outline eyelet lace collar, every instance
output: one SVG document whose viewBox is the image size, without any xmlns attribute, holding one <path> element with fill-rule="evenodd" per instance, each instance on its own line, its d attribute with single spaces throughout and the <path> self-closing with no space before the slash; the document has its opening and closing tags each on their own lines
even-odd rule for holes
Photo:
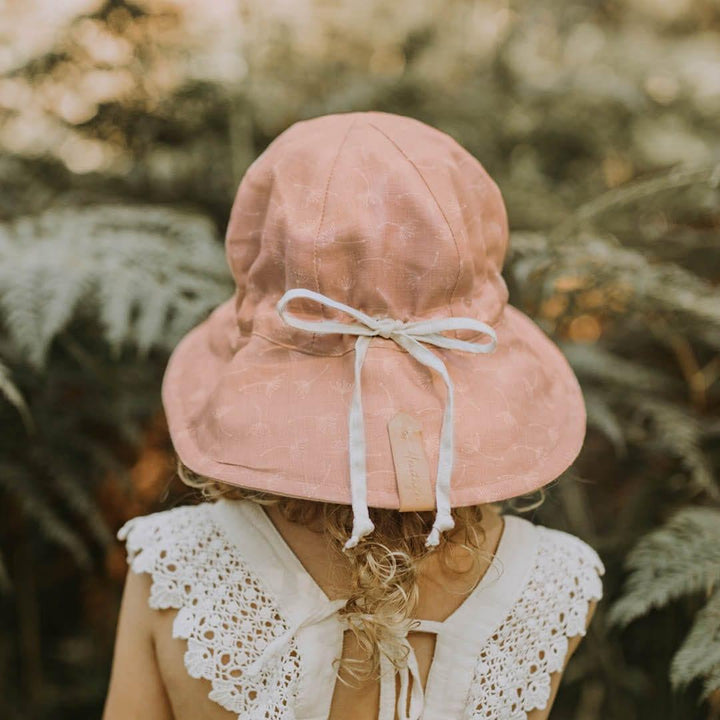
<svg viewBox="0 0 720 720">
<path fill-rule="evenodd" d="M 460 710 L 464 697 L 447 698 L 444 679 L 451 674 L 463 684 L 466 692 L 471 682 L 477 651 L 484 639 L 500 621 L 516 598 L 534 556 L 534 525 L 520 518 L 505 515 L 504 526 L 492 563 L 477 585 L 458 608 L 443 622 L 415 620 L 412 630 L 437 634 L 436 648 L 425 691 L 423 691 L 415 652 L 405 636 L 408 652 L 407 667 L 397 671 L 388 658 L 381 657 L 380 720 L 393 720 L 396 710 L 399 720 L 411 720 L 454 717 L 448 710 L 455 705 Z M 251 502 L 222 499 L 215 504 L 215 517 L 229 534 L 240 542 L 239 528 L 247 548 L 247 532 L 250 527 L 261 535 L 266 542 L 254 544 L 245 552 L 246 558 L 269 583 L 283 613 L 291 617 L 288 630 L 273 641 L 273 647 L 267 650 L 267 660 L 281 652 L 293 637 L 298 643 L 301 655 L 304 642 L 310 644 L 307 655 L 317 655 L 319 643 L 312 643 L 313 628 L 318 629 L 324 622 L 334 624 L 340 642 L 333 643 L 342 649 L 342 633 L 347 626 L 337 612 L 345 603 L 344 599 L 331 601 L 300 561 L 261 506 Z M 512 551 L 519 541 L 524 545 L 524 553 L 520 556 Z M 395 672 L 400 676 L 400 691 L 396 698 Z M 427 714 L 430 705 L 439 705 L 438 714 Z M 314 682 L 307 692 L 318 692 L 318 684 Z M 265 661 L 261 659 L 254 670 L 259 671 Z M 330 701 L 334 683 L 330 683 Z"/>
</svg>

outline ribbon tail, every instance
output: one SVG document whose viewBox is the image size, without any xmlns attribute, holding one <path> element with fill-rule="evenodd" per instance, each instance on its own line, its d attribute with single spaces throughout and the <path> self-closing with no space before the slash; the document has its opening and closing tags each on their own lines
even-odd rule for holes
<svg viewBox="0 0 720 720">
<path fill-rule="evenodd" d="M 444 365 L 441 374 L 446 383 L 447 389 L 447 396 L 441 432 L 436 480 L 436 515 L 434 523 L 425 543 L 427 547 L 435 547 L 439 545 L 440 533 L 453 529 L 455 525 L 451 512 L 450 497 L 450 485 L 452 473 L 454 456 L 453 418 L 454 412 L 454 388 Z"/>
<path fill-rule="evenodd" d="M 424 709 L 424 692 L 422 687 L 420 674 L 416 656 L 412 647 L 408 644 L 410 648 L 410 653 L 408 657 L 408 666 L 412 680 L 412 687 L 410 690 L 410 706 L 408 710 L 408 720 L 420 720 Z"/>
<path fill-rule="evenodd" d="M 397 340 L 415 359 L 440 374 L 446 384 L 447 394 L 441 431 L 436 476 L 436 515 L 434 523 L 425 543 L 427 547 L 434 547 L 439 544 L 440 533 L 454 528 L 455 524 L 451 514 L 450 497 L 450 485 L 453 463 L 453 438 L 454 392 L 453 385 L 443 360 L 413 338 L 406 336 L 399 336 Z"/>
<path fill-rule="evenodd" d="M 408 668 L 406 667 L 399 671 L 400 679 L 400 684 L 399 693 L 397 699 L 396 710 L 399 720 L 408 720 L 409 718 L 407 704 L 408 700 L 409 680 L 409 675 Z"/>
<path fill-rule="evenodd" d="M 244 674 L 250 677 L 257 676 L 262 670 L 266 663 L 277 655 L 282 648 L 288 644 L 295 631 L 295 627 L 278 636 L 266 646 L 259 657 L 250 665 L 245 669 Z"/>
<path fill-rule="evenodd" d="M 359 336 L 355 345 L 355 381 L 349 415 L 349 440 L 350 476 L 353 516 L 353 525 L 351 538 L 344 544 L 344 551 L 356 547 L 360 539 L 374 530 L 374 525 L 370 519 L 367 501 L 366 456 L 364 423 L 362 403 L 361 370 L 370 341 L 369 337 Z"/>
<path fill-rule="evenodd" d="M 389 659 L 382 653 L 380 653 L 380 670 L 381 674 L 380 681 L 380 704 L 378 720 L 394 720 L 396 707 L 395 686 L 395 669 Z"/>
<path fill-rule="evenodd" d="M 279 655 L 281 651 L 286 649 L 292 639 L 299 630 L 307 626 L 324 620 L 345 606 L 347 601 L 343 599 L 338 599 L 318 608 L 312 613 L 295 624 L 283 633 L 272 640 L 264 649 L 258 658 L 244 671 L 246 675 L 253 677 L 260 673 L 265 665 L 271 660 Z"/>
<path fill-rule="evenodd" d="M 424 696 L 417 659 L 413 649 L 405 637 L 405 644 L 408 650 L 407 663 L 405 667 L 398 671 L 400 675 L 400 687 L 396 705 L 397 716 L 401 720 L 420 720 L 424 707 Z"/>
</svg>

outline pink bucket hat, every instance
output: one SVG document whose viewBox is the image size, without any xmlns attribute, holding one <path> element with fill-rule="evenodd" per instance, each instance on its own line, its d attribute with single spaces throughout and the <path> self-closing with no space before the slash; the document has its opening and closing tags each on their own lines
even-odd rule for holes
<svg viewBox="0 0 720 720">
<path fill-rule="evenodd" d="M 176 454 L 191 470 L 226 483 L 287 496 L 353 505 L 355 524 L 348 548 L 373 530 L 367 507 L 437 510 L 428 545 L 437 545 L 440 533 L 453 527 L 450 507 L 497 501 L 536 490 L 561 474 L 577 456 L 585 436 L 585 407 L 578 381 L 558 347 L 526 315 L 507 303 L 508 293 L 501 271 L 509 240 L 506 213 L 499 190 L 478 161 L 449 136 L 414 119 L 381 112 L 354 112 L 324 116 L 296 123 L 276 138 L 248 169 L 239 187 L 226 235 L 226 255 L 237 286 L 235 294 L 181 340 L 170 358 L 161 391 Z"/>
</svg>

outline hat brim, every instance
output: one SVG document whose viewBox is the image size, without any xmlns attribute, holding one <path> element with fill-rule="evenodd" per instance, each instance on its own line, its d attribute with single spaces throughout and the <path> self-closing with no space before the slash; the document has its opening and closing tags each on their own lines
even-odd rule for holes
<svg viewBox="0 0 720 720">
<path fill-rule="evenodd" d="M 348 448 L 348 415 L 354 379 L 354 351 L 332 356 L 317 356 L 279 345 L 253 333 L 238 349 L 234 299 L 228 300 L 182 339 L 172 354 L 163 381 L 162 396 L 172 441 L 180 460 L 194 472 L 234 485 L 293 497 L 347 504 L 351 501 Z M 582 447 L 586 429 L 586 411 L 579 383 L 561 351 L 530 318 L 509 304 L 496 325 L 497 347 L 493 354 L 476 354 L 427 346 L 444 360 L 454 387 L 454 460 L 451 487 L 451 506 L 463 506 L 497 501 L 531 492 L 551 482 L 570 466 Z M 365 426 L 368 506 L 398 509 L 400 504 L 387 425 L 396 412 L 407 412 L 421 423 L 423 441 L 434 486 L 446 389 L 443 380 L 391 340 L 373 336 L 362 370 L 362 398 Z"/>
</svg>

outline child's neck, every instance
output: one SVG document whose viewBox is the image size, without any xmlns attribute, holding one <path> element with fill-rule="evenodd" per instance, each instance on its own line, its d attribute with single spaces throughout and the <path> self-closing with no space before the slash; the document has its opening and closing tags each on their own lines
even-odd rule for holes
<svg viewBox="0 0 720 720">
<path fill-rule="evenodd" d="M 488 505 L 483 510 L 483 516 L 479 527 L 480 537 L 485 539 L 479 552 L 471 553 L 460 545 L 449 545 L 443 561 L 439 553 L 432 553 L 422 560 L 418 586 L 420 591 L 415 616 L 424 618 L 442 620 L 457 608 L 485 574 L 498 545 L 505 523 L 496 508 Z M 330 539 L 325 535 L 293 522 L 288 521 L 277 507 L 269 506 L 264 509 L 274 525 L 308 572 L 331 599 L 348 597 L 351 574 L 349 562 L 342 553 L 334 552 Z M 462 530 L 457 530 L 450 535 L 458 543 L 462 542 Z M 447 567 L 461 571 L 455 573 Z"/>
</svg>

